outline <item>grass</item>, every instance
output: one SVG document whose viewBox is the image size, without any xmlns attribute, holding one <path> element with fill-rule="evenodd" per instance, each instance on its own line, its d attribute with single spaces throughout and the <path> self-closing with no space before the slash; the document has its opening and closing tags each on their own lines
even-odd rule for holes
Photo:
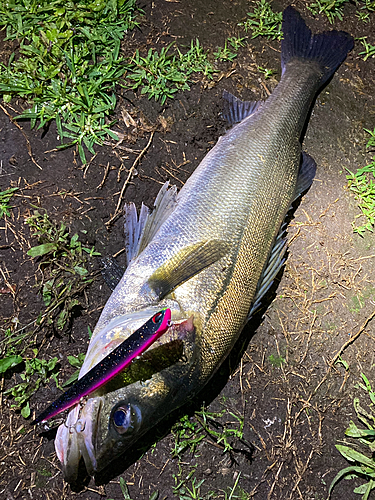
<svg viewBox="0 0 375 500">
<path fill-rule="evenodd" d="M 142 12 L 135 6 L 136 0 L 99 0 L 93 4 L 91 0 L 71 1 L 55 0 L 52 4 L 46 0 L 11 0 L 0 4 L 0 27 L 6 30 L 6 40 L 18 40 L 20 48 L 10 56 L 8 65 L 0 64 L 0 92 L 6 102 L 16 95 L 25 98 L 30 106 L 15 119 L 30 119 L 32 127 L 45 127 L 55 119 L 61 148 L 76 145 L 82 164 L 87 163 L 84 145 L 90 153 L 94 155 L 94 144 L 101 145 L 108 135 L 117 141 L 118 137 L 112 129 L 111 117 L 116 106 L 115 84 L 121 83 L 126 89 L 140 90 L 144 94 L 164 104 L 167 98 L 172 98 L 177 91 L 190 89 L 194 74 L 199 73 L 210 79 L 215 71 L 213 61 L 232 61 L 243 44 L 243 38 L 232 37 L 225 41 L 224 47 L 218 47 L 213 57 L 208 58 L 208 51 L 203 50 L 198 40 L 192 40 L 187 51 L 172 44 L 158 51 L 152 48 L 143 56 L 138 50 L 130 60 L 123 59 L 120 50 L 121 42 L 126 32 L 137 26 L 136 14 Z"/>
<path fill-rule="evenodd" d="M 188 452 L 196 457 L 199 457 L 199 447 L 203 440 L 207 439 L 211 440 L 222 448 L 223 453 L 233 452 L 233 445 L 235 440 L 243 440 L 243 434 L 244 422 L 243 417 L 225 409 L 219 412 L 209 412 L 204 406 L 200 411 L 195 413 L 193 418 L 185 416 L 179 420 L 172 429 L 174 437 L 174 443 L 171 453 L 174 458 L 178 458 L 178 473 L 174 475 L 175 484 L 173 488 L 174 495 L 181 500 L 207 500 L 219 496 L 211 491 L 202 496 L 201 490 L 204 480 L 198 480 L 194 475 L 197 470 L 197 465 L 190 466 L 188 473 L 185 468 L 186 462 L 182 462 L 183 455 Z M 245 493 L 238 485 L 239 476 L 233 488 L 228 488 L 224 493 L 224 498 L 229 499 L 242 499 L 247 500 Z M 226 421 L 230 416 L 233 420 L 230 422 Z"/>
<path fill-rule="evenodd" d="M 32 126 L 44 127 L 52 120 L 56 120 L 62 148 L 77 144 L 82 163 L 86 162 L 83 143 L 92 154 L 94 144 L 101 144 L 107 133 L 117 139 L 110 129 L 111 124 L 106 119 L 114 110 L 116 103 L 114 87 L 126 70 L 120 52 L 120 44 L 125 32 L 137 25 L 135 18 L 136 9 L 135 0 L 99 0 L 93 4 L 91 0 L 82 0 L 78 3 L 73 0 L 56 0 L 52 3 L 47 0 L 12 0 L 0 3 L 0 26 L 6 28 L 6 40 L 16 40 L 21 44 L 18 52 L 11 55 L 8 66 L 0 65 L 0 91 L 8 102 L 12 96 L 22 96 L 32 103 L 31 107 L 17 117 L 30 119 Z"/>
<path fill-rule="evenodd" d="M 365 62 L 368 58 L 373 57 L 371 58 L 375 57 L 375 46 L 368 43 L 367 41 L 367 37 L 361 37 L 363 38 L 358 38 L 358 39 L 361 43 L 365 49 L 365 50 L 359 53 L 359 55 L 363 55 L 364 56 L 363 59 Z"/>
<path fill-rule="evenodd" d="M 281 40 L 282 36 L 282 31 L 281 27 L 282 21 L 282 12 L 276 13 L 271 9 L 271 3 L 266 0 L 261 0 L 256 2 L 253 12 L 249 12 L 247 15 L 248 17 L 246 21 L 238 25 L 243 27 L 246 33 L 249 31 L 251 32 L 251 38 L 253 39 L 259 36 L 263 36 L 273 40 Z"/>
<path fill-rule="evenodd" d="M 7 190 L 0 192 L 0 217 L 1 219 L 4 215 L 9 216 L 10 216 L 10 211 L 12 208 L 12 206 L 8 204 L 10 200 L 14 194 L 18 189 L 19 188 L 8 188 Z"/>
<path fill-rule="evenodd" d="M 40 289 L 46 309 L 44 313 L 40 315 L 37 322 L 40 326 L 44 321 L 49 325 L 53 325 L 57 330 L 62 331 L 68 323 L 75 308 L 81 305 L 79 297 L 85 289 L 93 280 L 93 276 L 89 273 L 87 266 L 91 258 L 100 255 L 95 249 L 84 246 L 79 240 L 78 234 L 70 235 L 67 227 L 63 222 L 57 223 L 53 222 L 45 211 L 41 212 L 36 208 L 33 215 L 26 220 L 31 229 L 33 236 L 38 238 L 38 245 L 30 248 L 27 254 L 34 258 L 40 257 L 39 267 L 43 276 Z"/>
<path fill-rule="evenodd" d="M 207 53 L 200 45 L 198 39 L 191 42 L 189 50 L 183 54 L 179 48 L 175 46 L 175 50 L 172 54 L 171 49 L 174 43 L 162 48 L 160 52 L 150 48 L 146 57 L 142 57 L 138 50 L 128 66 L 127 80 L 131 82 L 125 82 L 125 87 L 135 90 L 141 88 L 141 94 L 147 94 L 149 99 L 160 100 L 163 105 L 167 98 L 173 98 L 173 95 L 180 90 L 190 90 L 189 83 L 192 82 L 192 74 L 197 73 L 201 73 L 206 77 L 211 78 L 214 71 L 214 66 L 208 60 Z"/>
<path fill-rule="evenodd" d="M 363 236 L 367 231 L 372 232 L 374 231 L 375 218 L 375 185 L 374 181 L 375 177 L 375 156 L 374 156 L 371 163 L 359 169 L 354 173 L 347 169 L 348 173 L 346 177 L 348 181 L 348 187 L 354 194 L 362 214 L 357 215 L 355 219 L 360 219 L 364 223 L 361 225 L 357 225 L 355 220 L 352 224 L 353 231 Z M 368 149 L 372 149 L 375 145 L 375 128 L 373 131 L 366 129 L 365 130 L 370 136 L 366 146 Z"/>
<path fill-rule="evenodd" d="M 370 400 L 369 411 L 360 406 L 359 399 L 354 397 L 354 409 L 358 419 L 366 428 L 359 428 L 352 420 L 348 428 L 345 432 L 346 436 L 355 439 L 355 443 L 336 444 L 336 447 L 343 457 L 346 458 L 351 465 L 341 470 L 334 478 L 330 486 L 328 494 L 329 499 L 335 486 L 342 478 L 351 479 L 358 478 L 363 479 L 367 482 L 355 488 L 353 492 L 362 496 L 362 500 L 368 500 L 371 491 L 375 489 L 375 461 L 374 457 L 375 449 L 375 414 L 374 410 L 375 404 L 375 393 L 367 377 L 362 373 L 362 382 L 357 386 L 366 392 Z M 363 448 L 366 453 L 361 453 Z"/>
<path fill-rule="evenodd" d="M 344 16 L 343 12 L 343 8 L 345 4 L 352 3 L 351 0 L 317 0 L 307 5 L 307 8 L 315 15 L 322 14 L 326 15 L 330 23 L 333 24 L 337 19 L 342 20 Z M 359 10 L 358 9 L 356 15 L 362 22 L 368 22 L 370 21 L 369 17 L 370 13 L 375 10 L 375 0 L 356 0 L 355 3 Z"/>
<path fill-rule="evenodd" d="M 195 413 L 195 417 L 192 421 L 188 416 L 184 416 L 172 429 L 175 438 L 174 447 L 171 452 L 172 456 L 177 457 L 181 456 L 187 450 L 194 454 L 198 446 L 207 436 L 215 442 L 223 447 L 223 453 L 233 450 L 233 440 L 243 439 L 243 430 L 244 422 L 243 417 L 237 415 L 225 409 L 220 412 L 209 412 L 203 406 L 201 411 Z M 221 423 L 224 416 L 235 418 L 231 423 Z"/>
<path fill-rule="evenodd" d="M 81 306 L 81 294 L 93 280 L 93 276 L 88 269 L 91 259 L 98 254 L 95 249 L 84 246 L 79 240 L 78 234 L 70 235 L 68 229 L 63 222 L 56 223 L 51 220 L 46 212 L 36 208 L 33 215 L 26 220 L 33 234 L 37 239 L 39 244 L 30 248 L 27 254 L 33 258 L 39 258 L 39 269 L 42 274 L 42 279 L 38 286 L 45 306 L 45 311 L 29 324 L 21 328 L 14 327 L 6 329 L 3 333 L 0 357 L 0 374 L 4 375 L 8 371 L 15 368 L 19 373 L 15 377 L 16 383 L 4 393 L 15 400 L 11 407 L 21 409 L 21 414 L 26 418 L 30 415 L 29 400 L 30 396 L 36 392 L 42 384 L 47 384 L 52 377 L 58 387 L 57 374 L 57 357 L 47 360 L 39 359 L 39 351 L 36 347 L 36 334 L 43 324 L 61 332 L 66 328 L 70 321 L 75 308 Z M 84 354 L 68 357 L 69 363 L 78 369 L 83 362 Z M 77 371 L 67 383 L 71 383 L 79 376 Z"/>
<path fill-rule="evenodd" d="M 30 414 L 29 398 L 38 390 L 40 386 L 48 383 L 52 377 L 55 382 L 57 387 L 59 387 L 57 376 L 59 371 L 57 366 L 58 360 L 57 356 L 49 360 L 39 359 L 35 355 L 39 354 L 37 349 L 33 349 L 35 357 L 33 358 L 27 358 L 23 360 L 25 364 L 25 368 L 23 372 L 19 374 L 22 382 L 16 384 L 3 393 L 14 398 L 14 402 L 11 406 L 17 409 L 21 409 L 21 413 L 24 418 L 28 418 Z"/>
<path fill-rule="evenodd" d="M 325 14 L 331 24 L 337 19 L 342 20 L 343 18 L 343 8 L 344 4 L 348 3 L 350 0 L 318 0 L 315 2 L 310 3 L 307 7 L 314 15 L 321 14 Z"/>
<path fill-rule="evenodd" d="M 266 80 L 270 78 L 277 73 L 275 72 L 277 71 L 270 69 L 264 68 L 260 66 L 258 66 L 258 71 L 264 74 L 265 81 Z"/>
</svg>

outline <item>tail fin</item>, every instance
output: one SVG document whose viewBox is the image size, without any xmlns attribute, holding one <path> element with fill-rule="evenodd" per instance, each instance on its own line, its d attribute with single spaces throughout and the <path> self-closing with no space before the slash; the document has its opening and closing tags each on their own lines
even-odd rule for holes
<svg viewBox="0 0 375 500">
<path fill-rule="evenodd" d="M 325 83 L 333 74 L 339 66 L 345 59 L 349 51 L 351 51 L 354 45 L 352 36 L 345 32 L 334 30 L 313 35 L 298 12 L 293 7 L 289 6 L 283 11 L 283 22 L 282 27 L 284 35 L 282 42 L 281 60 L 282 68 L 282 72 L 284 73 L 286 65 L 292 58 L 303 58 L 317 61 L 321 67 L 323 72 L 321 84 Z"/>
</svg>

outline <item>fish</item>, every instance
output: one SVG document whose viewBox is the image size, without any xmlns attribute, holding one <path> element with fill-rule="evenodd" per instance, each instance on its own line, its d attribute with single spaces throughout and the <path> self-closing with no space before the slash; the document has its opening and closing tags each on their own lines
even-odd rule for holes
<svg viewBox="0 0 375 500">
<path fill-rule="evenodd" d="M 104 358 L 108 349 L 127 338 L 148 318 L 163 308 L 170 308 L 172 324 L 164 335 L 112 382 L 91 393 L 83 404 L 74 407 L 56 433 L 55 447 L 66 481 L 72 484 L 78 480 L 78 469 L 84 467 L 88 475 L 94 476 L 137 443 L 140 438 L 173 411 L 197 395 L 210 380 L 228 355 L 250 317 L 256 313 L 285 261 L 286 237 L 286 217 L 294 201 L 311 186 L 316 170 L 315 160 L 302 151 L 301 141 L 314 100 L 353 47 L 353 39 L 347 32 L 335 31 L 313 34 L 297 11 L 289 5 L 283 12 L 281 55 L 282 74 L 279 84 L 265 102 L 243 102 L 227 92 L 224 96 L 228 105 L 224 115 L 233 126 L 207 154 L 180 191 L 166 183 L 159 192 L 151 212 L 144 204 L 138 214 L 134 204 L 125 205 L 125 224 L 127 268 L 106 304 L 96 326 L 80 373 L 81 377 Z"/>
<path fill-rule="evenodd" d="M 167 307 L 153 316 L 141 327 L 119 345 L 109 352 L 106 357 L 93 367 L 72 386 L 32 421 L 31 425 L 44 422 L 76 404 L 83 398 L 103 385 L 107 383 L 121 371 L 125 369 L 134 359 L 139 356 L 150 346 L 167 330 L 170 325 L 171 312 Z M 112 329 L 114 324 L 110 324 L 107 328 Z"/>
</svg>

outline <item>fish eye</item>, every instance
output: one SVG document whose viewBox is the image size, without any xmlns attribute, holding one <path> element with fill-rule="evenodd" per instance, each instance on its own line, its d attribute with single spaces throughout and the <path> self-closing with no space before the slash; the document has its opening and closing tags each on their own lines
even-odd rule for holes
<svg viewBox="0 0 375 500">
<path fill-rule="evenodd" d="M 139 427 L 141 422 L 141 413 L 138 407 L 130 404 L 121 404 L 115 408 L 111 416 L 111 420 L 116 431 L 120 434 L 130 433 Z"/>
<path fill-rule="evenodd" d="M 114 425 L 117 431 L 121 434 L 122 434 L 128 431 L 128 430 L 131 426 L 131 412 L 130 405 L 127 405 L 127 407 L 118 407 L 115 412 L 114 412 L 112 417 Z"/>
</svg>

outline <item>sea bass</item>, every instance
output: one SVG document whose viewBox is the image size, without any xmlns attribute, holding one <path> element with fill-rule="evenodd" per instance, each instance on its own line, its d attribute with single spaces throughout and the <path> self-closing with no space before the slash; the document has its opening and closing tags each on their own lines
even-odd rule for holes
<svg viewBox="0 0 375 500">
<path fill-rule="evenodd" d="M 332 31 L 313 35 L 296 10 L 289 6 L 283 13 L 282 78 L 272 94 L 265 102 L 242 102 L 229 94 L 227 117 L 235 126 L 220 139 L 178 193 L 175 187 L 162 186 L 152 213 L 143 205 L 138 218 L 134 205 L 125 206 L 128 267 L 105 306 L 95 329 L 80 374 L 80 378 L 159 310 L 170 308 L 173 324 L 154 346 L 112 383 L 89 395 L 87 400 L 71 410 L 65 423 L 59 427 L 55 443 L 57 454 L 62 464 L 66 480 L 71 483 L 76 481 L 79 463 L 82 457 L 88 474 L 94 475 L 125 451 L 169 413 L 197 394 L 210 379 L 231 350 L 248 319 L 256 310 L 282 265 L 285 248 L 285 217 L 293 201 L 311 185 L 315 172 L 315 164 L 311 157 L 301 152 L 301 138 L 313 100 L 353 47 L 353 38 L 345 32 Z"/>
</svg>

